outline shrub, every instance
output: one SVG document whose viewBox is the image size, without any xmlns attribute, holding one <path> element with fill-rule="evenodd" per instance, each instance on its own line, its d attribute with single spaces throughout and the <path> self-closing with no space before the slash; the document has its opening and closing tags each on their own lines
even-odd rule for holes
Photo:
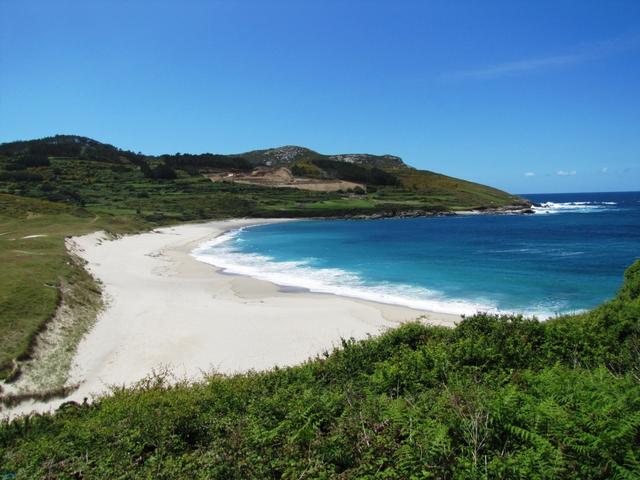
<svg viewBox="0 0 640 480">
<path fill-rule="evenodd" d="M 162 180 L 172 180 L 177 178 L 177 174 L 176 174 L 175 170 L 165 163 L 161 163 L 153 169 L 153 174 L 154 178 Z"/>
<path fill-rule="evenodd" d="M 48 156 L 43 152 L 37 152 L 35 153 L 29 153 L 25 155 L 21 158 L 22 163 L 27 167 L 31 167 L 50 166 L 50 162 Z"/>
<path fill-rule="evenodd" d="M 9 171 L 0 173 L 0 180 L 3 181 L 28 182 L 39 182 L 43 180 L 43 176 L 39 174 L 21 170 L 15 171 Z"/>
<path fill-rule="evenodd" d="M 341 161 L 325 159 L 313 159 L 312 163 L 326 172 L 331 176 L 339 179 L 356 182 L 374 185 L 386 185 L 393 186 L 400 185 L 399 179 L 394 175 L 378 168 L 366 167 L 359 165 Z"/>
</svg>

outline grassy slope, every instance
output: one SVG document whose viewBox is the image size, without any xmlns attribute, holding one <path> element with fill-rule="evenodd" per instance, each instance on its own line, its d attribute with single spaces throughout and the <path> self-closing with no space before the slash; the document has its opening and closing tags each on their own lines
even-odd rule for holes
<svg viewBox="0 0 640 480">
<path fill-rule="evenodd" d="M 334 216 L 369 213 L 402 209 L 419 209 L 440 211 L 505 205 L 514 202 L 514 198 L 496 190 L 466 182 L 426 173 L 412 173 L 412 178 L 420 178 L 420 187 L 415 190 L 396 187 L 378 187 L 376 192 L 361 198 L 350 198 L 339 192 L 324 193 L 227 183 L 214 183 L 200 176 L 191 176 L 179 172 L 179 178 L 171 181 L 159 181 L 145 178 L 137 167 L 95 161 L 53 158 L 50 167 L 29 168 L 29 172 L 41 174 L 45 182 L 0 182 L 0 190 L 45 199 L 54 197 L 59 192 L 75 192 L 91 210 L 123 214 L 139 214 L 157 219 L 164 217 L 175 221 L 238 215 L 268 216 L 276 213 L 287 216 Z M 438 181 L 429 182 L 427 177 Z"/>
<path fill-rule="evenodd" d="M 272 158 L 267 151 L 249 152 L 240 156 L 202 155 L 179 155 L 152 157 L 119 150 L 114 147 L 81 137 L 60 136 L 44 139 L 0 145 L 0 192 L 51 200 L 66 201 L 85 206 L 94 211 L 106 211 L 117 214 L 138 214 L 152 221 L 187 220 L 237 215 L 267 216 L 275 213 L 286 216 L 337 216 L 408 210 L 442 211 L 507 205 L 517 203 L 519 199 L 501 191 L 469 182 L 409 168 L 389 167 L 385 169 L 402 180 L 397 186 L 394 182 L 377 182 L 377 190 L 367 196 L 355 198 L 339 192 L 325 193 L 221 183 L 214 184 L 197 173 L 202 169 L 229 163 L 258 164 Z M 306 149 L 299 149 L 302 153 L 297 162 L 321 161 L 334 164 L 334 174 L 360 175 L 372 169 L 333 160 L 328 157 Z M 158 180 L 145 175 L 142 167 L 154 169 L 163 162 L 171 164 L 178 174 L 178 179 Z M 390 161 L 386 157 L 364 156 L 371 165 L 380 165 Z M 35 155 L 51 161 L 48 166 L 29 166 Z M 402 164 L 399 160 L 391 165 Z"/>
<path fill-rule="evenodd" d="M 64 204 L 0 194 L 0 263 L 2 270 L 0 277 L 0 378 L 6 377 L 12 371 L 12 360 L 23 356 L 28 352 L 34 336 L 52 315 L 60 299 L 59 287 L 63 279 L 79 281 L 77 266 L 70 262 L 64 247 L 64 236 L 84 234 L 100 229 L 121 232 L 131 231 L 144 227 L 145 223 L 130 217 L 97 216 L 83 209 Z M 47 235 L 43 237 L 23 239 L 31 235 Z"/>
<path fill-rule="evenodd" d="M 423 195 L 432 199 L 433 203 L 441 207 L 455 210 L 469 208 L 470 205 L 476 208 L 491 207 L 498 207 L 506 204 L 517 204 L 519 201 L 518 197 L 506 194 L 502 191 L 491 187 L 428 171 L 411 170 L 395 171 L 405 187 L 417 195 Z"/>
<path fill-rule="evenodd" d="M 442 187 L 414 191 L 396 187 L 379 187 L 375 193 L 358 198 L 351 198 L 339 192 L 313 192 L 228 183 L 214 183 L 200 176 L 190 176 L 180 171 L 177 180 L 154 180 L 145 177 L 136 166 L 109 162 L 60 158 L 51 158 L 51 167 L 28 167 L 27 172 L 40 175 L 43 181 L 0 181 L 0 192 L 45 199 L 61 198 L 70 193 L 75 197 L 68 200 L 78 202 L 78 198 L 92 212 L 130 215 L 137 214 L 151 221 L 185 221 L 197 219 L 234 216 L 335 216 L 371 213 L 407 209 L 419 209 L 440 211 L 512 204 L 512 198 L 504 195 L 488 198 L 480 185 L 473 192 L 460 188 L 456 193 L 446 192 Z M 0 169 L 4 161 L 0 157 Z"/>
<path fill-rule="evenodd" d="M 141 383 L 137 389 L 120 390 L 91 406 L 67 406 L 54 416 L 40 416 L 0 426 L 0 463 L 6 473 L 16 472 L 19 478 L 289 478 L 477 479 L 482 478 L 599 479 L 640 477 L 640 261 L 627 271 L 624 287 L 614 300 L 586 314 L 555 319 L 545 323 L 514 317 L 474 316 L 453 330 L 411 323 L 375 339 L 359 342 L 345 341 L 341 349 L 297 367 L 231 377 L 213 377 L 201 384 L 168 386 L 160 376 Z"/>
</svg>

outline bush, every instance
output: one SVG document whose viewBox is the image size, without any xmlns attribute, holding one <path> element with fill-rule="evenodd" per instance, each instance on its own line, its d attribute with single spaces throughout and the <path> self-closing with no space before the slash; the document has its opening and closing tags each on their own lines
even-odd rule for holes
<svg viewBox="0 0 640 480">
<path fill-rule="evenodd" d="M 317 166 L 311 163 L 307 162 L 298 162 L 291 167 L 291 173 L 296 176 L 321 179 L 326 177 L 324 171 Z"/>
<path fill-rule="evenodd" d="M 211 170 L 251 171 L 253 167 L 249 161 L 242 157 L 234 157 L 207 153 L 198 155 L 185 154 L 165 155 L 161 157 L 164 163 L 173 168 L 181 169 L 190 171 Z"/>
<path fill-rule="evenodd" d="M 68 478 L 79 472 L 87 478 L 379 478 L 508 479 L 637 478 L 640 474 L 640 386 L 637 361 L 612 367 L 608 359 L 634 351 L 630 342 L 638 332 L 637 302 L 640 261 L 626 272 L 624 286 L 614 300 L 585 315 L 559 318 L 545 323 L 516 316 L 478 315 L 464 319 L 455 330 L 412 323 L 364 341 L 343 340 L 342 347 L 297 367 L 225 377 L 214 374 L 203 383 L 170 385 L 165 374 L 148 378 L 132 389 L 121 388 L 92 405 L 70 405 L 53 415 L 33 416 L 0 425 L 0 462 L 5 470 L 26 478 Z M 576 333 L 586 334 L 579 347 L 583 362 L 574 363 Z"/>
<path fill-rule="evenodd" d="M 5 168 L 6 170 L 10 171 L 25 170 L 27 167 L 24 162 L 20 159 L 12 159 L 6 163 Z"/>
<path fill-rule="evenodd" d="M 50 201 L 71 203 L 75 204 L 79 206 L 84 206 L 85 202 L 80 193 L 75 190 L 66 188 L 62 188 L 56 192 L 46 195 L 46 199 Z"/>
<path fill-rule="evenodd" d="M 153 174 L 154 178 L 161 180 L 173 180 L 177 178 L 177 175 L 174 169 L 164 163 L 161 163 L 153 169 Z"/>
<path fill-rule="evenodd" d="M 21 158 L 22 163 L 27 167 L 33 167 L 50 166 L 50 162 L 48 156 L 42 152 L 36 153 L 29 153 L 25 155 Z"/>
<path fill-rule="evenodd" d="M 130 168 L 124 165 L 113 165 L 109 167 L 112 172 L 117 173 L 128 173 L 130 170 Z"/>
<path fill-rule="evenodd" d="M 374 185 L 380 185 L 397 186 L 401 184 L 399 179 L 394 175 L 378 168 L 366 167 L 346 162 L 326 159 L 313 159 L 312 163 L 326 172 L 332 177 L 344 180 Z"/>
<path fill-rule="evenodd" d="M 19 170 L 17 171 L 9 171 L 0 173 L 0 181 L 30 182 L 39 182 L 43 180 L 42 175 L 35 173 L 24 171 Z"/>
<path fill-rule="evenodd" d="M 40 190 L 44 192 L 51 192 L 55 190 L 55 187 L 51 184 L 48 182 L 43 182 L 40 186 Z"/>
</svg>

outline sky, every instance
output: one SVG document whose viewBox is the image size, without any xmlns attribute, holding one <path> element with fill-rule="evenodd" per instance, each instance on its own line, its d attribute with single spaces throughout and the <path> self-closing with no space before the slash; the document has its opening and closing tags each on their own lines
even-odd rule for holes
<svg viewBox="0 0 640 480">
<path fill-rule="evenodd" d="M 488 184 L 516 193 L 640 190 L 640 0 L 467 1 L 441 0 L 130 0 L 0 0 L 0 142 L 43 137 L 59 133 L 84 135 L 126 149 L 148 153 L 233 153 L 282 145 L 303 145 L 323 153 L 368 153 L 397 155 L 413 166 Z"/>
</svg>

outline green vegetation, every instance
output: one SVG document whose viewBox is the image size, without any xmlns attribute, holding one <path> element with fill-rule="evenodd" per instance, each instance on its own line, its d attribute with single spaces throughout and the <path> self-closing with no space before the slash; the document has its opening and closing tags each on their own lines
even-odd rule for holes
<svg viewBox="0 0 640 480">
<path fill-rule="evenodd" d="M 328 175 L 324 171 L 312 162 L 308 161 L 300 161 L 293 164 L 290 168 L 293 175 L 301 177 L 323 179 Z"/>
<path fill-rule="evenodd" d="M 66 236 L 88 233 L 100 229 L 122 233 L 134 231 L 147 227 L 146 223 L 131 216 L 115 216 L 108 214 L 95 215 L 84 209 L 63 203 L 51 202 L 0 194 L 0 263 L 3 269 L 0 278 L 0 379 L 15 376 L 18 372 L 19 361 L 28 360 L 35 336 L 52 316 L 62 299 L 63 285 L 72 285 L 76 296 L 82 291 L 96 291 L 94 283 L 77 261 L 72 261 L 66 252 L 64 242 Z"/>
<path fill-rule="evenodd" d="M 16 473 L 18 478 L 237 478 L 492 479 L 497 478 L 588 479 L 639 478 L 640 472 L 640 261 L 627 270 L 623 286 L 616 298 L 589 313 L 542 322 L 518 317 L 479 315 L 467 318 L 455 330 L 413 323 L 366 341 L 343 341 L 342 347 L 297 367 L 226 377 L 214 375 L 202 383 L 169 385 L 163 376 L 152 377 L 133 389 L 120 389 L 91 405 L 67 404 L 54 415 L 40 415 L 3 424 L 0 428 L 0 473 Z"/>
<path fill-rule="evenodd" d="M 319 217 L 364 215 L 380 213 L 393 214 L 402 211 L 441 212 L 527 204 L 520 199 L 492 188 L 413 169 L 404 165 L 397 157 L 364 155 L 330 157 L 298 147 L 286 147 L 237 155 L 202 154 L 198 155 L 177 154 L 154 157 L 126 151 L 82 137 L 58 136 L 37 140 L 0 144 L 0 192 L 77 205 L 97 214 L 135 215 L 152 224 L 236 216 L 314 216 Z M 288 165 L 301 174 L 316 178 L 337 178 L 371 185 L 367 194 L 354 196 L 343 192 L 316 192 L 225 182 L 213 182 L 202 176 L 203 172 L 248 172 L 255 166 L 267 164 Z"/>
<path fill-rule="evenodd" d="M 444 175 L 428 171 L 408 170 L 394 170 L 393 172 L 397 175 L 405 189 L 412 192 L 417 198 L 429 198 L 433 204 L 445 209 L 450 205 L 452 210 L 465 209 L 471 204 L 476 204 L 475 209 L 481 210 L 503 204 L 504 192 L 494 188 L 470 182 L 464 181 Z M 517 200 L 512 200 L 513 204 L 518 204 Z"/>
<path fill-rule="evenodd" d="M 392 186 L 402 186 L 400 180 L 393 174 L 385 171 L 376 167 L 366 167 L 348 162 L 326 159 L 316 159 L 311 161 L 315 166 L 321 169 L 330 177 L 348 181 L 357 182 L 369 185 Z"/>
</svg>

